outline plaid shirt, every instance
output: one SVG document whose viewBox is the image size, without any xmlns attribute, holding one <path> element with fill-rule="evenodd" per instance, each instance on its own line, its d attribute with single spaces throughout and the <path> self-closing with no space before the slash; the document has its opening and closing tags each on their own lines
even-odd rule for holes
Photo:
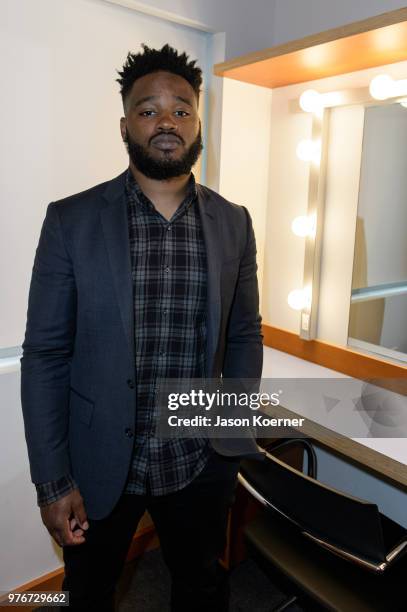
<svg viewBox="0 0 407 612">
<path fill-rule="evenodd" d="M 162 495 L 182 489 L 198 475 L 213 452 L 207 439 L 195 438 L 166 440 L 154 437 L 155 413 L 154 399 L 156 383 L 159 378 L 199 378 L 205 376 L 206 318 L 206 253 L 198 209 L 195 177 L 191 174 L 186 197 L 168 222 L 142 192 L 129 169 L 126 180 L 126 189 L 133 286 L 137 400 L 135 443 L 125 493 L 145 495 L 147 481 L 152 495 Z M 57 500 L 77 486 L 72 477 L 68 475 L 58 480 L 36 485 L 38 505 L 42 506 Z"/>
</svg>

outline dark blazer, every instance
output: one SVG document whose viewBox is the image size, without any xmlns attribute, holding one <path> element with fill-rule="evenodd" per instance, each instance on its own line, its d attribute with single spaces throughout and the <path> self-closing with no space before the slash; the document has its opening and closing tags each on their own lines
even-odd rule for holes
<svg viewBox="0 0 407 612">
<path fill-rule="evenodd" d="M 29 295 L 26 331 L 21 362 L 21 396 L 32 481 L 38 483 L 57 479 L 70 472 L 77 481 L 89 515 L 97 519 L 108 514 L 123 491 L 132 455 L 133 439 L 128 434 L 135 426 L 135 408 L 136 400 L 132 284 L 124 172 L 116 178 L 48 206 L 35 257 Z M 261 378 L 263 352 L 256 272 L 256 248 L 251 219 L 246 208 L 229 202 L 210 189 L 198 184 L 198 203 L 207 253 L 208 285 L 206 370 L 213 377 Z M 241 440 L 211 440 L 212 446 L 221 454 L 242 456 L 258 451 L 252 437 Z"/>
</svg>

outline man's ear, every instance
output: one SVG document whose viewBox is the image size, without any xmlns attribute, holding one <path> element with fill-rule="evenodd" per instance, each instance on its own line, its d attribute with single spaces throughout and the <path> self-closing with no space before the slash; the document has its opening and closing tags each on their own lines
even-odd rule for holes
<svg viewBox="0 0 407 612">
<path fill-rule="evenodd" d="M 123 142 L 127 142 L 127 137 L 126 128 L 127 126 L 125 117 L 121 117 L 120 122 L 120 129 Z"/>
</svg>

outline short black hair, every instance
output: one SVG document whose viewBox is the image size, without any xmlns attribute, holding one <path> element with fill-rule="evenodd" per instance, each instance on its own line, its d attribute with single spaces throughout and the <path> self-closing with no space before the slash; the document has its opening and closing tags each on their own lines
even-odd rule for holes
<svg viewBox="0 0 407 612">
<path fill-rule="evenodd" d="M 124 108 L 126 98 L 136 80 L 141 77 L 156 71 L 166 71 L 179 75 L 189 82 L 195 92 L 198 102 L 202 80 L 202 70 L 197 66 L 195 66 L 197 60 L 192 60 L 188 62 L 189 56 L 184 52 L 180 55 L 177 50 L 166 44 L 159 50 L 150 48 L 144 43 L 142 43 L 143 53 L 136 54 L 128 52 L 126 60 L 121 71 L 117 71 L 120 77 L 117 80 L 121 87 L 120 91 L 122 98 Z"/>
</svg>

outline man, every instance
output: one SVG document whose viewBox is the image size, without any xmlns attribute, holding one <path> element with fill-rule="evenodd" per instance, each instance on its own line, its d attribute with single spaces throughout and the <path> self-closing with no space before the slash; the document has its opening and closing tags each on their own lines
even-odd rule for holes
<svg viewBox="0 0 407 612">
<path fill-rule="evenodd" d="M 256 273 L 255 243 L 250 216 L 245 208 L 229 202 L 211 190 L 196 183 L 191 170 L 202 149 L 198 106 L 202 72 L 187 56 L 166 45 L 159 51 L 143 45 L 143 53 L 128 55 L 119 79 L 125 115 L 119 124 L 130 157 L 129 169 L 117 178 L 48 206 L 34 263 L 21 365 L 23 410 L 32 479 L 36 485 L 43 523 L 63 550 L 65 573 L 63 589 L 69 591 L 72 609 L 113 610 L 114 589 L 139 520 L 147 508 L 155 523 L 164 557 L 172 576 L 171 609 L 175 612 L 196 610 L 227 611 L 228 584 L 218 562 L 224 546 L 228 510 L 233 500 L 240 457 L 258 451 L 254 440 L 212 440 L 204 438 L 164 439 L 154 436 L 156 382 L 161 378 L 185 379 L 207 377 L 260 378 L 262 366 L 262 347 Z"/>
</svg>

